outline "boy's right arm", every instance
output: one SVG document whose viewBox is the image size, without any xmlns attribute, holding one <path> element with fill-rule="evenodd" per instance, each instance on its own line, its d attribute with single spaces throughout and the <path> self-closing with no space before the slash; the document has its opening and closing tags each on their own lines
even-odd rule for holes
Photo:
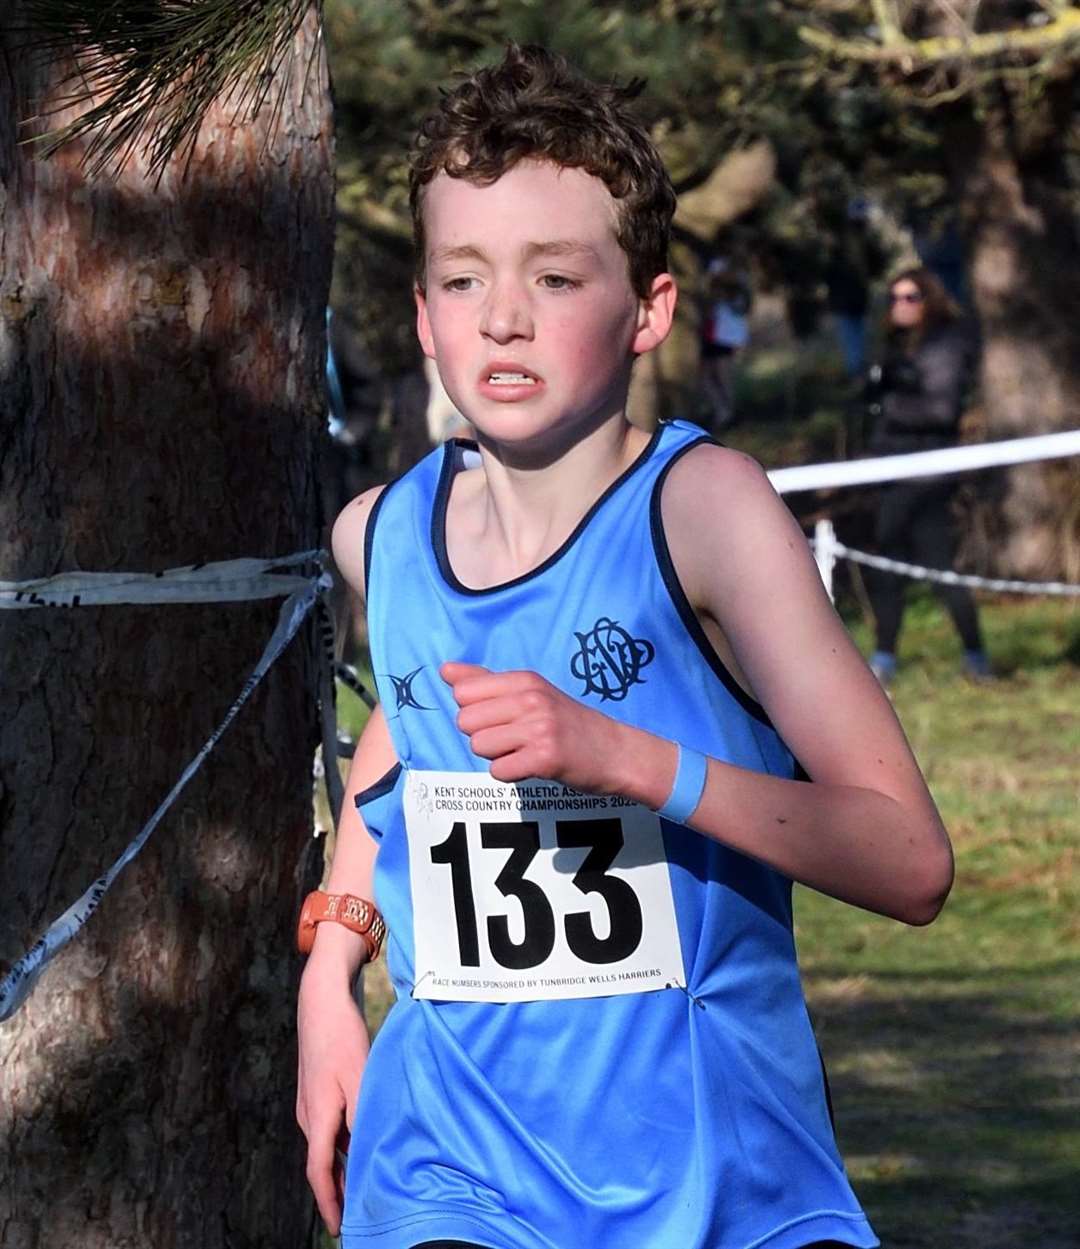
<svg viewBox="0 0 1080 1249">
<path fill-rule="evenodd" d="M 376 486 L 360 494 L 344 507 L 334 523 L 331 538 L 331 545 L 335 564 L 346 582 L 365 600 L 365 576 L 364 557 L 367 526 L 371 511 L 386 486 Z"/>
<path fill-rule="evenodd" d="M 342 1171 L 336 1153 L 345 1149 L 370 1041 L 366 1025 L 351 991 L 365 955 L 364 939 L 335 923 L 322 923 L 316 927 L 314 942 L 301 979 L 298 1000 L 298 1050 L 297 1119 L 308 1140 L 307 1176 L 321 1215 L 332 1235 L 339 1233 L 342 1205 Z M 382 710 L 376 706 L 358 742 L 348 778 L 327 889 L 333 893 L 350 893 L 371 900 L 376 847 L 354 803 L 355 795 L 379 780 L 397 761 Z M 348 504 L 335 524 L 333 538 L 335 559 L 346 580 L 363 595 L 364 531 L 377 489 Z"/>
</svg>

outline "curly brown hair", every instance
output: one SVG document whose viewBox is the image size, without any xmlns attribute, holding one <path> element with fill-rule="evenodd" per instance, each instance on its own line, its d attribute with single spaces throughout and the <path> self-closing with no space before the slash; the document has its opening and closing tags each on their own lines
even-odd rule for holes
<svg viewBox="0 0 1080 1249">
<path fill-rule="evenodd" d="M 626 107 L 645 85 L 641 79 L 623 85 L 594 83 L 575 71 L 565 59 L 538 45 L 510 44 L 501 63 L 471 73 L 452 89 L 443 93 L 439 106 L 421 122 L 410 159 L 410 199 L 417 256 L 417 283 L 422 291 L 425 285 L 424 192 L 439 172 L 480 185 L 490 185 L 523 159 L 546 161 L 566 168 L 580 168 L 602 180 L 618 204 L 616 239 L 628 258 L 630 283 L 640 297 L 648 296 L 654 276 L 666 271 L 671 222 L 675 209 L 675 194 L 664 166 L 642 123 Z"/>
<path fill-rule="evenodd" d="M 959 320 L 962 314 L 960 309 L 936 274 L 924 266 L 910 266 L 895 273 L 887 284 L 890 294 L 901 281 L 909 281 L 917 287 L 922 295 L 924 312 L 921 323 L 915 331 L 897 330 L 891 323 L 889 308 L 885 309 L 883 330 L 885 339 L 903 339 L 912 347 L 917 346 L 926 336 L 945 324 Z"/>
</svg>

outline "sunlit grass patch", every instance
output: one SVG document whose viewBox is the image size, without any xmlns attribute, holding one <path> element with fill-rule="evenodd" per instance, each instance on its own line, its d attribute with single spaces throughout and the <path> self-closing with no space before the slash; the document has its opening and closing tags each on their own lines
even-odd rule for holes
<svg viewBox="0 0 1080 1249">
<path fill-rule="evenodd" d="M 853 1182 L 886 1245 L 925 1249 L 1012 1249 L 1020 1244 L 1061 1249 L 1080 1243 L 1080 990 L 1080 684 L 1076 663 L 1080 616 L 1076 603 L 1045 599 L 983 601 L 982 620 L 999 679 L 986 685 L 968 683 L 958 671 L 959 645 L 943 612 L 928 594 L 917 592 L 907 619 L 893 701 L 954 841 L 957 883 L 941 917 L 927 929 L 909 929 L 798 888 L 797 935 L 809 1002 L 831 1078 L 841 1144 Z M 865 652 L 870 647 L 865 624 L 856 620 L 853 629 Z"/>
</svg>

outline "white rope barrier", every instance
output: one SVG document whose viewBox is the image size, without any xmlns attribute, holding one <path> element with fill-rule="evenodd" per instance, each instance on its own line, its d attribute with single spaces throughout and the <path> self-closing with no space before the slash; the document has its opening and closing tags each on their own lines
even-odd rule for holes
<svg viewBox="0 0 1080 1249">
<path fill-rule="evenodd" d="M 852 461 L 834 462 L 770 470 L 767 475 L 778 494 L 936 476 L 1080 454 L 1080 429 L 1018 439 Z M 923 567 L 852 549 L 837 540 L 832 522 L 825 518 L 817 520 L 811 545 L 818 568 L 829 595 L 833 597 L 833 573 L 837 559 L 846 558 L 857 563 L 916 579 L 994 591 L 1071 596 L 1080 595 L 1080 586 L 1055 581 L 1041 582 L 989 578 Z"/>
<path fill-rule="evenodd" d="M 21 1005 L 56 954 L 82 930 L 124 867 L 134 859 L 173 804 L 316 605 L 323 602 L 333 582 L 323 568 L 324 552 L 314 550 L 274 559 L 244 559 L 188 566 L 156 574 L 67 573 L 31 581 L 0 583 L 0 607 L 16 609 L 167 602 L 213 602 L 255 600 L 287 595 L 272 635 L 248 679 L 223 718 L 140 831 L 108 869 L 52 923 L 31 949 L 14 963 L 0 984 L 0 1022 L 10 1018 Z M 332 625 L 324 614 L 320 629 L 320 715 L 323 731 L 323 749 L 337 784 L 326 778 L 336 823 L 341 803 L 341 785 L 336 766 L 337 736 L 334 710 Z M 317 565 L 317 575 L 279 574 L 273 569 Z"/>
<path fill-rule="evenodd" d="M 19 1008 L 56 954 L 82 930 L 124 867 L 134 858 L 307 617 L 331 587 L 321 551 L 313 550 L 274 559 L 243 559 L 185 566 L 153 574 L 72 572 L 20 582 L 0 582 L 0 609 L 18 610 L 130 604 L 236 602 L 288 596 L 262 656 L 218 727 L 191 761 L 148 821 L 117 859 L 47 930 L 34 946 L 13 965 L 0 984 L 0 1023 Z M 1080 454 L 1079 431 L 857 461 L 820 464 L 773 470 L 767 474 L 779 493 L 924 477 Z M 816 561 L 831 595 L 833 571 L 837 557 L 920 579 L 993 590 L 1080 595 L 1080 587 L 1058 582 L 1037 583 L 986 578 L 924 568 L 855 550 L 837 541 L 830 520 L 820 520 L 812 543 Z M 337 736 L 333 692 L 335 670 L 332 625 L 324 607 L 319 620 L 319 685 L 324 765 L 335 824 L 340 811 L 341 785 L 336 766 Z M 318 576 L 279 571 L 304 566 L 318 565 Z"/>
<path fill-rule="evenodd" d="M 962 574 L 949 570 L 936 570 L 859 551 L 837 542 L 835 549 L 837 555 L 867 566 L 931 582 L 958 585 L 991 591 L 1025 593 L 1045 595 L 1080 596 L 1080 585 L 1055 581 L 1041 582 L 991 578 L 970 574 Z"/>
<path fill-rule="evenodd" d="M 836 558 L 845 558 L 860 564 L 914 579 L 991 591 L 1063 596 L 1080 596 L 1080 585 L 1056 581 L 1040 582 L 991 578 L 945 570 L 932 569 L 867 553 L 847 546 L 833 537 L 823 536 L 823 525 L 832 528 L 829 521 L 818 521 L 812 546 L 820 569 L 828 568 L 830 574 Z M 832 584 L 824 570 L 822 574 L 827 586 Z"/>
<path fill-rule="evenodd" d="M 767 476 L 780 494 L 833 487 L 841 487 L 963 472 L 1006 465 L 1065 457 L 1080 454 L 1080 429 L 1058 433 L 936 450 L 850 461 L 832 462 L 770 470 Z"/>
</svg>

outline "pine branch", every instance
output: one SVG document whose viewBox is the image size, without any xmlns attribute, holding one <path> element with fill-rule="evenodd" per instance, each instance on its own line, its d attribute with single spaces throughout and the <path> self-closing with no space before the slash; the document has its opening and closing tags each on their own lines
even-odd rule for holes
<svg viewBox="0 0 1080 1249">
<path fill-rule="evenodd" d="M 895 64 L 906 74 L 944 64 L 990 61 L 1007 56 L 1041 57 L 1050 54 L 1069 54 L 1080 41 L 1080 9 L 1072 6 L 1059 9 L 1054 20 L 1030 29 L 988 32 L 965 36 L 942 36 L 913 40 L 891 29 L 890 38 L 881 43 L 870 39 L 844 39 L 815 28 L 804 26 L 798 32 L 802 40 L 830 56 L 870 64 Z"/>
<path fill-rule="evenodd" d="M 904 40 L 895 0 L 871 0 L 871 5 L 876 25 L 881 33 L 882 43 L 885 47 L 893 47 Z"/>
<path fill-rule="evenodd" d="M 70 65 L 44 118 L 73 107 L 83 110 L 76 119 L 35 138 L 46 157 L 73 140 L 88 138 L 82 162 L 89 174 L 119 173 L 139 148 L 147 153 L 150 174 L 159 178 L 175 153 L 192 151 L 203 120 L 214 102 L 227 99 L 235 108 L 235 117 L 254 118 L 274 91 L 276 109 L 290 81 L 293 39 L 313 0 L 108 0 L 89 4 L 84 0 L 26 0 L 25 46 L 42 53 L 53 63 Z"/>
</svg>

